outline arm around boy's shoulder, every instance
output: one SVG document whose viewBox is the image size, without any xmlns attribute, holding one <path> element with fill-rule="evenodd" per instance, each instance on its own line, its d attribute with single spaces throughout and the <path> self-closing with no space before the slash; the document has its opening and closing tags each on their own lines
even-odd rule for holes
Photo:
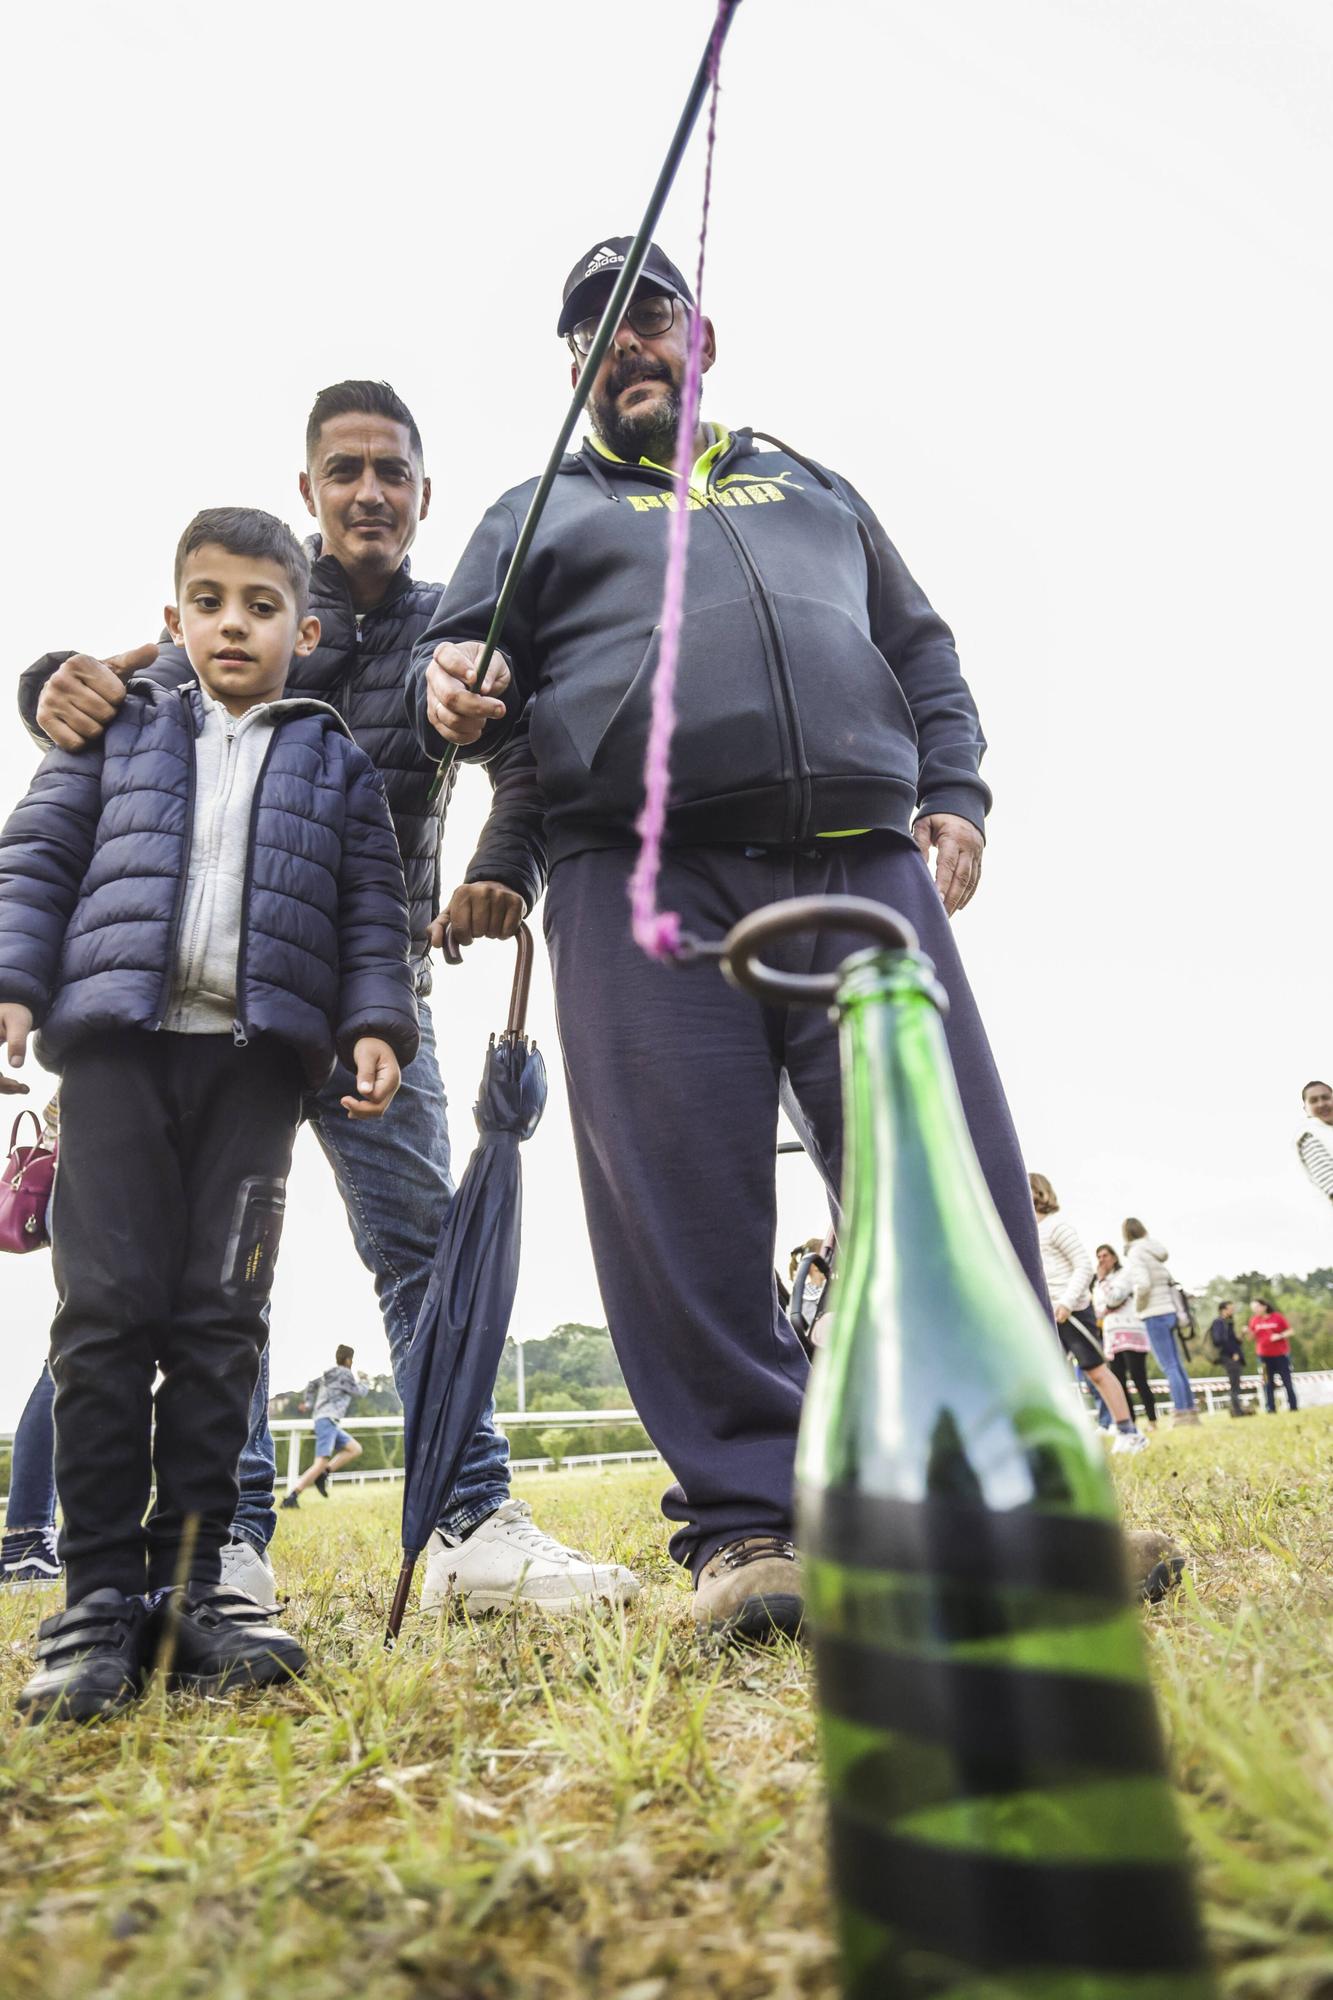
<svg viewBox="0 0 1333 2000">
<path fill-rule="evenodd" d="M 46 690 L 57 674 L 66 670 L 75 677 L 71 705 L 81 710 L 85 720 L 77 733 L 88 742 L 98 740 L 89 730 L 102 734 L 110 719 L 106 706 L 125 700 L 115 684 L 124 687 L 129 679 L 147 679 L 165 690 L 181 686 L 194 675 L 184 651 L 164 633 L 160 644 L 140 647 L 105 659 L 67 649 L 46 653 L 20 674 L 18 696 L 19 717 L 34 740 L 46 748 L 51 741 L 40 714 Z M 102 690 L 101 698 L 92 682 L 97 680 Z M 56 712 L 68 716 L 56 703 Z"/>
<path fill-rule="evenodd" d="M 386 1041 L 404 1068 L 415 1057 L 419 1039 L 418 1012 L 409 958 L 410 934 L 402 863 L 381 776 L 362 749 L 343 738 L 346 805 L 339 886 L 339 1014 L 336 1039 L 340 1059 L 352 1068 L 356 1041 L 371 1036 Z"/>
</svg>

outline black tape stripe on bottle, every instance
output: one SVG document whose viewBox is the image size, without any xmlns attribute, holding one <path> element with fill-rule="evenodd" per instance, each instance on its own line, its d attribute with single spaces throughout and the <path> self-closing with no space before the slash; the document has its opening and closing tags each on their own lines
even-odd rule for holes
<svg viewBox="0 0 1333 2000">
<path fill-rule="evenodd" d="M 1101 1973 L 1195 1970 L 1205 1961 L 1186 1867 L 1163 1863 L 1037 1863 L 960 1851 L 885 1834 L 842 1812 L 835 1803 L 830 1816 L 835 1875 L 841 1893 L 862 1913 L 921 1945 L 973 1965 L 1040 1966 L 1065 1965 Z"/>
<path fill-rule="evenodd" d="M 983 1754 L 1002 1742 L 1019 1747 L 1036 1759 L 1123 1774 L 1161 1772 L 1163 1755 L 1152 1692 L 1141 1684 L 1040 1669 L 955 1661 L 945 1657 L 907 1655 L 816 1632 L 814 1646 L 820 1702 L 832 1714 L 853 1723 L 954 1745 L 960 1755 Z"/>
<path fill-rule="evenodd" d="M 1081 1517 L 1060 1516 L 1025 1507 L 1002 1513 L 939 1500 L 903 1501 L 835 1489 L 802 1488 L 799 1497 L 799 1539 L 806 1554 L 849 1567 L 933 1574 L 960 1582 L 1073 1592 L 1117 1603 L 1127 1599 L 1123 1538 L 1114 1523 Z"/>
</svg>

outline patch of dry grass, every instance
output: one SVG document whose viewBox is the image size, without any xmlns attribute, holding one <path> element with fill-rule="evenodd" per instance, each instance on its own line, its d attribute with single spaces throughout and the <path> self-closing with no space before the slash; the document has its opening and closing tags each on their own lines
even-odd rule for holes
<svg viewBox="0 0 1333 2000">
<path fill-rule="evenodd" d="M 318 1663 L 308 1683 L 274 1696 L 212 1701 L 153 1694 L 128 1718 L 89 1730 L 24 1730 L 9 1718 L 45 1593 L 0 1597 L 0 1988 L 8 2000 L 67 1999 L 331 2000 L 364 1988 L 383 2000 L 778 2000 L 837 1992 L 823 1868 L 821 1810 L 806 1665 L 798 1649 L 711 1659 L 699 1651 L 656 1508 L 659 1470 L 551 1476 L 525 1484 L 544 1525 L 576 1544 L 631 1563 L 646 1580 L 644 1596 L 623 1616 L 412 1623 L 394 1656 L 379 1643 L 396 1565 L 394 1494 L 341 1494 L 283 1517 L 275 1555 L 292 1623 Z M 1152 1655 L 1228 1992 L 1306 2000 L 1333 1995 L 1333 1892 L 1327 1880 L 1332 1801 L 1333 1411 L 1164 1436 L 1143 1461 L 1115 1461 L 1131 1523 L 1176 1530 L 1195 1552 L 1192 1586 L 1150 1617 Z"/>
</svg>

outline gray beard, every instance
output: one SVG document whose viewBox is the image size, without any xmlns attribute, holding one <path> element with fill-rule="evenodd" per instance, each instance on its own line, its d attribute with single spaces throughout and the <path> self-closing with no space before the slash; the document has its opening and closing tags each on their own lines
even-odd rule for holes
<svg viewBox="0 0 1333 2000">
<path fill-rule="evenodd" d="M 622 420 L 616 417 L 612 408 L 595 405 L 593 411 L 596 428 L 602 440 L 615 455 L 632 463 L 645 456 L 666 467 L 674 464 L 679 424 L 680 398 L 673 390 L 667 398 L 664 407 Z"/>
</svg>

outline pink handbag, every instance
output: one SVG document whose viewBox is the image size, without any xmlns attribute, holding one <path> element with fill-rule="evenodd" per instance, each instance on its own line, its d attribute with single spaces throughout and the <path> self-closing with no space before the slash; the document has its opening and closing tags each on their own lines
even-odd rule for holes
<svg viewBox="0 0 1333 2000">
<path fill-rule="evenodd" d="M 0 1180 L 0 1251 L 20 1253 L 48 1246 L 50 1239 L 47 1227 L 47 1214 L 56 1170 L 57 1154 L 55 1148 L 43 1144 L 42 1124 L 33 1110 L 20 1111 L 11 1130 L 9 1157 Z M 31 1119 L 36 1132 L 35 1144 L 19 1145 L 20 1128 L 25 1117 Z"/>
</svg>

